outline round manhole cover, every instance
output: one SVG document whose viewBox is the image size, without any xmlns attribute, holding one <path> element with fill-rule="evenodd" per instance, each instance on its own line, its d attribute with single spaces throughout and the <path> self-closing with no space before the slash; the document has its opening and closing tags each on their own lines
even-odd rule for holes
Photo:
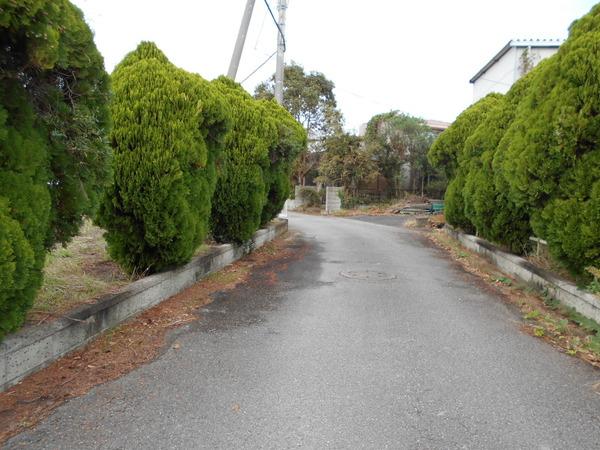
<svg viewBox="0 0 600 450">
<path fill-rule="evenodd" d="M 363 270 L 365 271 L 343 271 L 339 274 L 346 278 L 353 279 L 361 280 L 378 281 L 391 280 L 396 278 L 396 276 L 391 274 L 386 273 L 377 271 Z"/>
</svg>

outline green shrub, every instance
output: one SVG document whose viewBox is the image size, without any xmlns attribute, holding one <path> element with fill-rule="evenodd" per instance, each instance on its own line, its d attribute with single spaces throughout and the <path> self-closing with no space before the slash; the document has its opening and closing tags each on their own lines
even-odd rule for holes
<svg viewBox="0 0 600 450">
<path fill-rule="evenodd" d="M 224 142 L 224 135 L 228 128 L 228 111 L 219 94 L 210 84 L 199 77 L 176 68 L 153 43 L 143 42 L 117 66 L 112 76 L 114 94 L 110 109 L 114 125 L 110 138 L 114 153 L 114 182 L 107 191 L 98 217 L 98 223 L 105 228 L 110 255 L 128 271 L 156 271 L 188 261 L 207 234 L 211 200 L 215 185 L 214 161 Z"/>
<path fill-rule="evenodd" d="M 303 202 L 303 206 L 310 207 L 320 207 L 322 203 L 321 196 L 319 192 L 315 189 L 305 187 L 300 189 L 299 195 Z"/>
<path fill-rule="evenodd" d="M 510 247 L 514 251 L 522 251 L 531 233 L 548 241 L 550 253 L 573 273 L 585 276 L 584 267 L 600 265 L 600 133 L 600 16 L 600 5 L 596 5 L 591 12 L 571 25 L 569 37 L 555 55 L 543 61 L 528 75 L 515 84 L 504 98 L 488 111 L 473 111 L 477 104 L 466 110 L 433 146 L 429 156 L 432 163 L 444 166 L 451 179 L 446 195 L 446 212 L 449 222 L 468 230 L 469 224 L 482 236 Z M 464 119 L 468 112 L 477 117 Z M 478 121 L 476 129 L 469 125 Z"/>
<path fill-rule="evenodd" d="M 453 124 L 436 139 L 428 153 L 428 158 L 433 167 L 442 169 L 450 181 L 445 195 L 445 208 L 446 220 L 454 226 L 459 227 L 468 232 L 474 231 L 474 226 L 465 213 L 465 205 L 463 194 L 470 160 L 465 145 L 467 140 L 485 119 L 487 114 L 496 107 L 503 97 L 499 94 L 490 94 L 468 108 L 459 115 Z"/>
<path fill-rule="evenodd" d="M 584 267 L 600 263 L 600 240 L 596 223 L 598 215 L 598 181 L 600 177 L 600 70 L 600 5 L 596 5 L 591 12 L 571 25 L 569 37 L 554 56 L 545 61 L 532 83 L 531 89 L 519 108 L 510 130 L 510 139 L 502 167 L 509 189 L 509 194 L 515 203 L 531 209 L 531 225 L 536 235 L 548 241 L 550 252 L 575 274 L 582 274 Z"/>
<path fill-rule="evenodd" d="M 278 128 L 263 102 L 256 101 L 238 84 L 225 77 L 220 77 L 213 83 L 230 105 L 232 117 L 232 131 L 227 135 L 222 156 L 219 162 L 219 171 L 216 190 L 213 199 L 211 222 L 212 236 L 219 242 L 228 242 L 241 243 L 251 238 L 262 222 L 262 212 L 267 200 L 268 192 L 264 174 L 269 168 L 269 149 L 276 145 L 278 136 Z"/>
<path fill-rule="evenodd" d="M 46 250 L 56 242 L 65 242 L 77 232 L 83 214 L 91 214 L 108 175 L 109 148 L 106 144 L 108 77 L 104 70 L 102 57 L 95 47 L 91 33 L 78 9 L 65 0 L 35 0 L 28 2 L 9 2 L 0 6 L 0 111 L 0 338 L 21 324 L 41 282 Z"/>
<path fill-rule="evenodd" d="M 489 94 L 463 111 L 449 127 L 437 137 L 430 149 L 427 156 L 430 163 L 433 167 L 442 169 L 449 180 L 453 178 L 461 160 L 464 146 L 467 139 L 475 130 L 484 118 L 485 114 L 496 105 L 502 94 Z"/>
<path fill-rule="evenodd" d="M 273 101 L 262 100 L 261 102 L 277 126 L 277 139 L 271 143 L 269 150 L 269 165 L 264 172 L 265 182 L 266 202 L 262 210 L 261 225 L 265 224 L 277 216 L 291 192 L 291 174 L 294 161 L 306 147 L 307 143 L 306 131 L 285 109 Z"/>
<path fill-rule="evenodd" d="M 2 106 L 0 110 L 0 154 L 2 155 L 0 167 L 0 338 L 20 325 L 33 301 L 35 294 L 41 283 L 43 266 L 46 252 L 45 242 L 50 232 L 51 197 L 47 184 L 51 177 L 47 170 L 48 152 L 48 140 L 35 126 L 35 116 L 24 91 L 17 85 L 3 82 L 4 91 L 0 92 Z"/>
<path fill-rule="evenodd" d="M 352 196 L 347 194 L 345 191 L 341 190 L 337 193 L 340 199 L 341 204 L 340 205 L 342 209 L 352 209 L 356 207 L 359 202 L 356 198 Z"/>
<path fill-rule="evenodd" d="M 535 70 L 516 82 L 506 95 L 497 101 L 496 106 L 487 113 L 484 119 L 465 143 L 464 168 L 466 173 L 463 194 L 465 215 L 473 225 L 478 235 L 506 246 L 516 252 L 522 252 L 528 243 L 528 239 L 531 234 L 528 211 L 524 208 L 517 207 L 510 199 L 502 181 L 498 179 L 499 175 L 494 169 L 496 151 L 506 131 L 513 121 L 517 107 L 525 94 L 536 71 Z"/>
</svg>

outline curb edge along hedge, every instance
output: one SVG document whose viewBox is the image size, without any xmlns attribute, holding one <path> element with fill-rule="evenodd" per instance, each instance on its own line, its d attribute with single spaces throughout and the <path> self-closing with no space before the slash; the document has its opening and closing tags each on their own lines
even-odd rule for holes
<svg viewBox="0 0 600 450">
<path fill-rule="evenodd" d="M 84 21 L 81 11 L 66 0 L 35 0 L 27 2 L 5 2 L 0 10 L 0 120 L 0 339 L 22 323 L 40 285 L 46 251 L 56 242 L 66 242 L 77 232 L 84 214 L 91 214 L 108 175 L 109 149 L 104 138 L 109 117 L 105 106 L 108 95 L 108 76 L 104 70 L 102 57 L 94 45 L 92 33 Z"/>
<path fill-rule="evenodd" d="M 129 272 L 152 272 L 187 262 L 207 235 L 211 201 L 216 181 L 215 160 L 224 143 L 224 137 L 228 130 L 230 112 L 222 98 L 209 82 L 174 66 L 153 43 L 143 42 L 118 65 L 112 75 L 114 97 L 110 105 L 113 127 L 110 138 L 114 153 L 114 182 L 107 191 L 98 218 L 99 224 L 105 228 L 110 255 Z"/>
<path fill-rule="evenodd" d="M 523 251 L 529 232 L 548 241 L 550 252 L 574 274 L 581 275 L 589 265 L 600 267 L 600 5 L 595 5 L 589 14 L 573 23 L 567 40 L 555 55 L 539 64 L 523 81 L 514 85 L 504 98 L 496 104 L 487 117 L 480 120 L 481 126 L 461 141 L 451 141 L 463 115 L 476 106 L 469 107 L 447 131 L 441 135 L 429 156 L 432 163 L 445 166 L 454 178 L 446 194 L 450 223 L 510 247 L 515 251 Z M 463 161 L 453 166 L 454 161 L 445 155 L 453 153 L 464 155 Z M 449 142 L 451 150 L 440 152 Z"/>
</svg>

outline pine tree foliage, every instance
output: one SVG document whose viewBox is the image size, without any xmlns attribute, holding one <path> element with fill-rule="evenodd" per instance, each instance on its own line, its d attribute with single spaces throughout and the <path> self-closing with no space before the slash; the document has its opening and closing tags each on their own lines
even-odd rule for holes
<svg viewBox="0 0 600 450">
<path fill-rule="evenodd" d="M 224 144 L 224 139 L 229 127 L 229 111 L 221 96 L 210 83 L 173 65 L 153 43 L 143 42 L 117 66 L 112 76 L 113 94 L 110 110 L 114 125 L 110 137 L 114 153 L 114 182 L 107 191 L 97 220 L 107 231 L 106 237 L 111 256 L 129 271 L 152 272 L 187 262 L 207 235 L 210 206 L 216 180 L 215 161 Z"/>
<path fill-rule="evenodd" d="M 101 56 L 94 45 L 92 34 L 83 19 L 81 11 L 65 0 L 32 0 L 24 2 L 4 2 L 0 10 L 0 299 L 0 337 L 20 326 L 42 280 L 42 271 L 46 250 L 57 242 L 65 242 L 77 232 L 83 215 L 92 213 L 108 176 L 109 149 L 106 144 L 108 81 Z"/>
</svg>

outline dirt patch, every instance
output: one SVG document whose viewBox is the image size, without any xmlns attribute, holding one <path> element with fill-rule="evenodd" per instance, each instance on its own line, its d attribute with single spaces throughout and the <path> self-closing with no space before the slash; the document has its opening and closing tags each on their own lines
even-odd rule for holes
<svg viewBox="0 0 600 450">
<path fill-rule="evenodd" d="M 439 248 L 443 249 L 450 258 L 458 263 L 462 269 L 476 277 L 487 289 L 491 288 L 500 295 L 503 300 L 516 308 L 522 316 L 522 330 L 530 335 L 543 339 L 554 346 L 560 351 L 574 357 L 578 357 L 596 367 L 600 367 L 600 325 L 580 315 L 572 308 L 567 307 L 551 297 L 541 294 L 530 286 L 503 273 L 481 256 L 462 247 L 460 243 L 441 230 L 434 230 L 426 236 Z"/>
<path fill-rule="evenodd" d="M 267 281 L 274 284 L 277 279 L 276 271 L 285 269 L 290 261 L 304 257 L 305 250 L 292 248 L 297 236 L 289 233 L 265 245 L 255 252 L 218 272 L 123 324 L 106 332 L 82 349 L 71 353 L 55 362 L 48 367 L 31 375 L 18 384 L 0 395 L 0 445 L 9 438 L 38 423 L 64 402 L 69 399 L 83 395 L 95 386 L 120 377 L 157 357 L 165 345 L 168 331 L 199 319 L 197 309 L 211 303 L 215 294 L 231 290 L 248 280 L 254 270 L 267 267 Z M 176 341 L 171 347 L 177 348 Z"/>
<path fill-rule="evenodd" d="M 320 207 L 314 207 L 301 206 L 289 211 L 310 215 L 314 215 L 318 216 L 324 214 L 324 210 Z"/>
</svg>

